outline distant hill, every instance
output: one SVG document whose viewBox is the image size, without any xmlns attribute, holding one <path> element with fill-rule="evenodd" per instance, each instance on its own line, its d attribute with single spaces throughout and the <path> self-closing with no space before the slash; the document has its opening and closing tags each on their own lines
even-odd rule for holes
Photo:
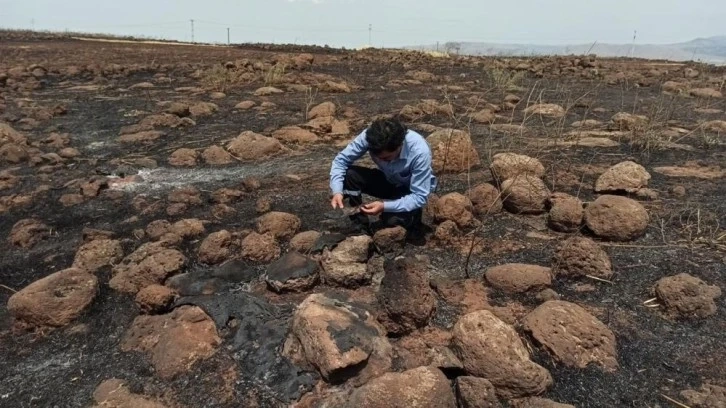
<svg viewBox="0 0 726 408">
<path fill-rule="evenodd" d="M 466 55 L 507 56 L 567 55 L 575 55 L 594 54 L 604 57 L 629 57 L 678 61 L 696 61 L 714 64 L 726 64 L 726 35 L 707 38 L 699 38 L 688 42 L 673 44 L 610 44 L 604 43 L 567 45 L 557 46 L 530 44 L 511 44 L 476 42 L 448 42 L 438 46 L 439 51 L 457 52 Z M 436 50 L 437 45 L 422 45 L 418 46 L 403 47 L 407 49 L 430 50 Z"/>
</svg>

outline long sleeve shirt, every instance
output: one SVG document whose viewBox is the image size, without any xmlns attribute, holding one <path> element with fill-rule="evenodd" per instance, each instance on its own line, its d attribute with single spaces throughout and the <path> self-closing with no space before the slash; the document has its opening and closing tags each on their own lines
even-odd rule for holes
<svg viewBox="0 0 726 408">
<path fill-rule="evenodd" d="M 396 200 L 384 201 L 384 212 L 407 212 L 422 208 L 426 203 L 429 195 L 435 191 L 437 181 L 432 168 L 432 155 L 428 144 L 424 138 L 416 132 L 409 130 L 405 138 L 399 157 L 389 162 L 381 160 L 371 154 L 371 158 L 377 166 L 385 175 L 388 181 L 399 187 L 407 187 L 410 193 Z M 332 163 L 330 175 L 330 188 L 333 194 L 343 193 L 344 179 L 348 168 L 368 151 L 368 144 L 365 130 L 336 156 Z"/>
</svg>

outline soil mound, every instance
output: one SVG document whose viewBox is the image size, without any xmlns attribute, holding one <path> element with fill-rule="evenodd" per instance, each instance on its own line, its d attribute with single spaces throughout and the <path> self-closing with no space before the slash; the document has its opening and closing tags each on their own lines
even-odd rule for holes
<svg viewBox="0 0 726 408">
<path fill-rule="evenodd" d="M 604 279 L 608 279 L 613 275 L 612 264 L 608 255 L 597 243 L 588 238 L 579 236 L 570 238 L 562 242 L 558 247 L 553 257 L 553 272 L 556 277 L 573 277 L 592 276 Z"/>
<path fill-rule="evenodd" d="M 467 171 L 481 163 L 478 154 L 473 145 L 469 133 L 460 130 L 450 129 L 444 129 L 435 132 L 430 135 L 426 139 L 431 148 L 433 157 L 432 165 L 435 173 L 458 173 Z"/>
<path fill-rule="evenodd" d="M 301 225 L 300 218 L 293 214 L 281 212 L 270 212 L 260 217 L 257 221 L 257 231 L 262 234 L 271 233 L 275 238 L 284 240 L 291 239 L 298 231 Z"/>
<path fill-rule="evenodd" d="M 627 241 L 635 239 L 644 234 L 650 220 L 648 213 L 644 207 L 636 201 L 625 197 L 609 195 L 604 195 L 599 197 L 585 209 L 585 222 L 588 228 L 597 236 L 606 239 L 616 241 Z"/>
<path fill-rule="evenodd" d="M 662 278 L 655 284 L 654 289 L 655 294 L 665 307 L 668 313 L 676 317 L 689 318 L 703 318 L 716 314 L 717 308 L 715 301 L 721 294 L 721 289 L 717 286 L 713 285 L 709 285 L 700 279 L 684 273 L 678 275 Z"/>
<path fill-rule="evenodd" d="M 384 264 L 385 274 L 381 282 L 380 288 L 377 296 L 379 304 L 384 312 L 379 318 L 388 333 L 397 335 L 406 334 L 426 325 L 434 310 L 436 303 L 433 291 L 429 285 L 428 264 L 420 260 L 409 257 L 400 257 L 393 260 L 387 260 Z"/>
</svg>

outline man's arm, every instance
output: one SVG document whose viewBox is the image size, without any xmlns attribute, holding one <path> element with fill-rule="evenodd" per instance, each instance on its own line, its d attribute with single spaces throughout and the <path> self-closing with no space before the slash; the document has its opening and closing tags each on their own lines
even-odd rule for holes
<svg viewBox="0 0 726 408">
<path fill-rule="evenodd" d="M 419 155 L 412 162 L 412 173 L 410 185 L 410 193 L 407 195 L 396 200 L 384 202 L 384 212 L 406 212 L 415 210 L 423 207 L 426 203 L 431 191 L 432 167 L 431 156 Z"/>
<path fill-rule="evenodd" d="M 332 194 L 338 194 L 343 192 L 344 180 L 347 170 L 354 162 L 362 157 L 368 151 L 368 143 L 366 139 L 366 132 L 364 131 L 359 135 L 344 149 L 336 156 L 332 163 L 330 174 L 330 187 Z"/>
</svg>

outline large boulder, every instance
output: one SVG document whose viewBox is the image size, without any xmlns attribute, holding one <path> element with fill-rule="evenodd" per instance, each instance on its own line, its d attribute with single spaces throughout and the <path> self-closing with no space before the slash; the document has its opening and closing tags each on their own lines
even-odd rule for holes
<svg viewBox="0 0 726 408">
<path fill-rule="evenodd" d="M 400 335 L 409 333 L 427 324 L 436 306 L 436 299 L 429 283 L 428 270 L 428 264 L 421 260 L 410 257 L 400 257 L 393 260 L 386 260 L 384 264 L 385 274 L 381 282 L 377 298 L 383 312 L 380 319 L 389 334 Z"/>
<path fill-rule="evenodd" d="M 715 314 L 717 310 L 715 299 L 721 296 L 721 289 L 717 286 L 713 285 L 709 285 L 700 279 L 688 274 L 682 273 L 677 275 L 663 278 L 658 281 L 654 287 L 654 293 L 665 308 L 667 313 L 675 317 L 688 318 L 704 318 Z"/>
<path fill-rule="evenodd" d="M 162 241 L 144 244 L 135 251 L 123 259 L 119 264 L 114 267 L 109 285 L 113 289 L 126 293 L 135 294 L 141 289 L 152 284 L 161 284 L 170 276 L 180 272 L 186 263 L 186 258 L 180 251 L 167 247 L 168 242 Z"/>
<path fill-rule="evenodd" d="M 475 219 L 473 212 L 473 205 L 469 198 L 459 193 L 449 193 L 436 200 L 434 204 L 434 217 L 437 222 L 449 221 L 453 221 L 460 227 L 466 227 L 472 225 Z"/>
<path fill-rule="evenodd" d="M 297 308 L 293 317 L 290 334 L 283 353 L 295 361 L 311 364 L 329 383 L 341 383 L 356 375 L 365 371 L 366 375 L 377 376 L 390 369 L 392 348 L 386 337 L 383 329 L 367 311 L 337 300 L 329 298 L 322 294 L 314 294 L 307 297 Z"/>
<path fill-rule="evenodd" d="M 530 360 L 529 352 L 513 327 L 505 323 L 487 310 L 480 310 L 462 316 L 455 325 L 453 330 L 452 347 L 455 352 L 462 362 L 467 373 L 471 375 L 489 380 L 496 388 L 499 396 L 505 398 L 513 398 L 539 394 L 545 391 L 552 383 L 552 378 L 548 371 Z"/>
<path fill-rule="evenodd" d="M 523 321 L 524 328 L 559 361 L 566 366 L 582 369 L 593 363 L 608 371 L 613 371 L 618 368 L 616 342 L 613 332 L 604 324 L 581 307 L 573 303 L 555 300 L 545 302 L 525 317 Z"/>
<path fill-rule="evenodd" d="M 421 367 L 399 373 L 388 373 L 378 378 L 372 380 L 363 386 L 353 391 L 351 395 L 345 403 L 344 408 L 356 408 L 360 407 L 373 408 L 453 408 L 457 407 L 456 401 L 448 379 L 439 369 L 432 367 Z"/>
<path fill-rule="evenodd" d="M 587 237 L 575 236 L 564 241 L 558 246 L 553 257 L 553 274 L 557 277 L 579 277 L 590 276 L 604 279 L 608 279 L 613 275 L 612 264 L 608 255 L 597 243 Z"/>
<path fill-rule="evenodd" d="M 497 213 L 502 210 L 503 206 L 499 190 L 493 185 L 486 183 L 482 183 L 472 188 L 468 194 L 472 203 L 475 215 L 481 216 L 482 215 Z"/>
<path fill-rule="evenodd" d="M 93 273 L 106 266 L 112 266 L 119 262 L 123 257 L 124 253 L 120 241 L 107 239 L 97 239 L 89 242 L 81 246 L 76 253 L 73 264 L 74 268 L 82 269 L 87 271 Z"/>
<path fill-rule="evenodd" d="M 435 132 L 428 136 L 427 141 L 431 148 L 433 156 L 432 166 L 435 173 L 458 173 L 468 171 L 473 167 L 480 165 L 480 161 L 479 156 L 472 143 L 470 134 L 464 131 L 452 129 L 443 129 Z"/>
<path fill-rule="evenodd" d="M 609 240 L 618 241 L 627 241 L 635 239 L 644 234 L 650 220 L 648 213 L 644 207 L 636 201 L 626 197 L 610 195 L 604 195 L 597 198 L 594 202 L 587 206 L 584 219 L 587 226 L 596 236 Z"/>
<path fill-rule="evenodd" d="M 303 292 L 308 290 L 315 286 L 319 279 L 319 271 L 318 263 L 305 256 L 295 251 L 290 251 L 268 267 L 265 280 L 268 287 L 278 293 L 285 292 Z"/>
<path fill-rule="evenodd" d="M 8 310 L 17 323 L 27 328 L 61 327 L 68 324 L 79 316 L 93 301 L 98 291 L 98 282 L 95 276 L 84 270 L 76 268 L 70 268 L 52 274 L 32 283 L 11 296 L 7 305 Z"/>
<path fill-rule="evenodd" d="M 545 173 L 545 168 L 538 159 L 523 155 L 512 153 L 498 153 L 493 156 L 490 166 L 490 170 L 494 178 L 498 183 L 502 183 L 503 181 L 525 175 L 532 175 L 539 178 L 543 177 Z"/>
<path fill-rule="evenodd" d="M 547 204 L 549 208 L 547 219 L 548 226 L 556 231 L 563 232 L 574 232 L 578 230 L 582 223 L 584 215 L 583 204 L 579 198 L 563 193 L 554 193 L 550 195 Z"/>
<path fill-rule="evenodd" d="M 182 306 L 173 310 L 170 314 L 162 315 L 143 315 L 136 317 L 121 343 L 120 349 L 125 352 L 136 351 L 147 353 L 150 357 L 157 376 L 162 379 L 168 380 L 188 371 L 194 363 L 211 357 L 221 343 L 213 320 L 198 307 L 194 306 Z"/>
<path fill-rule="evenodd" d="M 490 381 L 482 378 L 467 376 L 461 376 L 456 379 L 456 394 L 461 408 L 500 408 L 502 406 L 496 394 L 496 390 Z"/>
<path fill-rule="evenodd" d="M 510 263 L 489 268 L 485 273 L 487 282 L 492 286 L 503 291 L 508 292 L 516 293 L 542 289 L 551 285 L 552 274 L 550 268 L 534 265 L 514 263 Z"/>
<path fill-rule="evenodd" d="M 286 150 L 278 140 L 274 138 L 265 136 L 249 131 L 245 131 L 236 138 L 229 142 L 226 149 L 237 158 L 243 160 L 257 160 L 266 158 L 280 154 L 285 152 Z"/>
<path fill-rule="evenodd" d="M 600 193 L 615 193 L 622 192 L 633 193 L 647 186 L 651 176 L 643 166 L 631 161 L 625 161 L 615 165 L 610 168 L 598 178 L 595 184 L 595 192 Z"/>
<path fill-rule="evenodd" d="M 276 239 L 291 239 L 297 232 L 301 225 L 300 218 L 293 214 L 281 212 L 270 212 L 258 218 L 256 225 L 257 225 L 257 231 L 262 234 L 271 233 Z"/>
<path fill-rule="evenodd" d="M 541 179 L 531 174 L 526 174 L 505 180 L 502 184 L 502 193 L 504 208 L 513 213 L 518 214 L 539 214 L 545 212 L 547 201 L 550 196 L 550 191 Z"/>
<path fill-rule="evenodd" d="M 322 276 L 324 281 L 329 284 L 353 288 L 370 283 L 372 276 L 371 272 L 367 266 L 367 262 L 371 254 L 372 237 L 365 235 L 361 235 L 347 238 L 338 244 L 332 251 L 327 249 L 323 253 L 321 261 L 322 267 Z"/>
</svg>

